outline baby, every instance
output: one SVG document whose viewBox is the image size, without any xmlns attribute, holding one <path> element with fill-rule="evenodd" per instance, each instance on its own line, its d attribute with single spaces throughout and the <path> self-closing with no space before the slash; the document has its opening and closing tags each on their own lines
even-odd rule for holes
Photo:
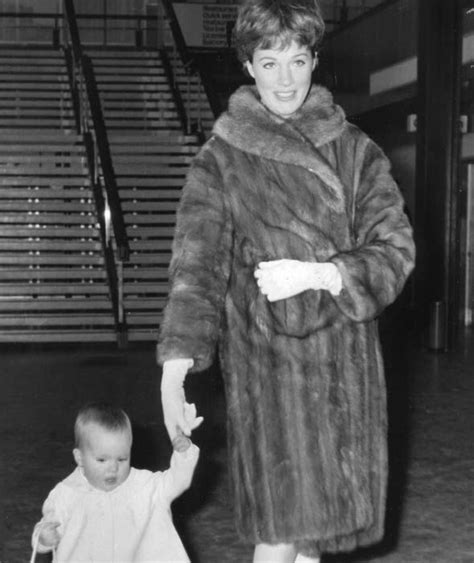
<svg viewBox="0 0 474 563">
<path fill-rule="evenodd" d="M 174 440 L 170 468 L 162 473 L 132 468 L 130 462 L 132 435 L 130 420 L 124 411 L 111 405 L 98 403 L 85 406 L 78 413 L 75 424 L 75 446 L 73 453 L 77 468 L 64 480 L 55 486 L 44 503 L 42 520 L 36 524 L 33 534 L 33 548 L 39 552 L 56 551 L 55 562 L 190 562 L 173 524 L 170 506 L 173 501 L 190 486 L 200 450 L 183 435 Z M 188 418 L 191 423 L 196 416 L 194 405 L 186 405 Z"/>
</svg>

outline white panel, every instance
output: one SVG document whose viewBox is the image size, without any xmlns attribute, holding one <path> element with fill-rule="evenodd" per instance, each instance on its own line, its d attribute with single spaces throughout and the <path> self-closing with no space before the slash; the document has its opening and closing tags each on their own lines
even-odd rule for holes
<svg viewBox="0 0 474 563">
<path fill-rule="evenodd" d="M 417 78 L 417 57 L 415 56 L 380 70 L 371 73 L 369 79 L 369 92 L 371 96 L 416 82 Z M 462 58 L 463 65 L 474 60 L 474 33 L 466 35 L 463 39 Z"/>
</svg>

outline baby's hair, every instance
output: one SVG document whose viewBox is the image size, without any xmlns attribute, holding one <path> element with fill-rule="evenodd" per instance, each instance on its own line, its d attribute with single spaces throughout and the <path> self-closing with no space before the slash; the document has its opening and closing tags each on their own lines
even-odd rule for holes
<svg viewBox="0 0 474 563">
<path fill-rule="evenodd" d="M 76 418 L 74 429 L 75 447 L 79 448 L 86 432 L 86 427 L 90 424 L 95 424 L 108 431 L 129 431 L 131 435 L 131 423 L 127 414 L 120 408 L 108 403 L 102 402 L 97 402 L 84 405 L 79 411 Z"/>
</svg>

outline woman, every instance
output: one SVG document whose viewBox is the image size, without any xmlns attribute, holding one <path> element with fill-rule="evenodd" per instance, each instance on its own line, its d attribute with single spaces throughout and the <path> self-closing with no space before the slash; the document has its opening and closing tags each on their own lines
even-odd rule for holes
<svg viewBox="0 0 474 563">
<path fill-rule="evenodd" d="M 206 143 L 192 165 L 180 205 L 170 270 L 172 285 L 160 335 L 159 360 L 163 364 L 162 399 L 166 425 L 171 439 L 180 431 L 190 434 L 183 385 L 187 371 L 202 371 L 210 365 L 218 342 L 227 401 L 229 459 L 237 528 L 240 536 L 255 545 L 254 562 L 317 561 L 321 553 L 350 550 L 382 538 L 387 470 L 385 386 L 376 317 L 398 296 L 414 264 L 414 246 L 402 199 L 389 171 L 389 164 L 381 149 L 347 120 L 326 89 L 310 83 L 317 60 L 315 50 L 322 37 L 324 26 L 316 0 L 245 0 L 240 9 L 234 33 L 239 56 L 256 84 L 242 87 L 230 99 L 228 111 L 216 121 L 212 138 Z"/>
</svg>

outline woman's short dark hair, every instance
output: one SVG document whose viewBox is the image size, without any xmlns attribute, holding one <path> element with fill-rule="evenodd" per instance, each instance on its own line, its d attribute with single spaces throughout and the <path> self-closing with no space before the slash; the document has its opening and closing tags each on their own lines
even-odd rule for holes
<svg viewBox="0 0 474 563">
<path fill-rule="evenodd" d="M 284 48 L 290 45 L 293 40 L 301 47 L 307 46 L 314 51 L 319 44 L 324 34 L 324 22 L 319 5 L 317 0 L 242 0 L 234 30 L 234 40 L 238 58 L 241 62 L 252 61 L 253 55 L 256 48 Z"/>
<path fill-rule="evenodd" d="M 103 402 L 97 402 L 84 405 L 79 411 L 77 415 L 74 427 L 75 446 L 80 447 L 85 435 L 86 429 L 89 424 L 94 424 L 108 431 L 116 432 L 117 431 L 126 431 L 131 433 L 131 424 L 128 415 L 120 408 L 111 404 Z"/>
</svg>

